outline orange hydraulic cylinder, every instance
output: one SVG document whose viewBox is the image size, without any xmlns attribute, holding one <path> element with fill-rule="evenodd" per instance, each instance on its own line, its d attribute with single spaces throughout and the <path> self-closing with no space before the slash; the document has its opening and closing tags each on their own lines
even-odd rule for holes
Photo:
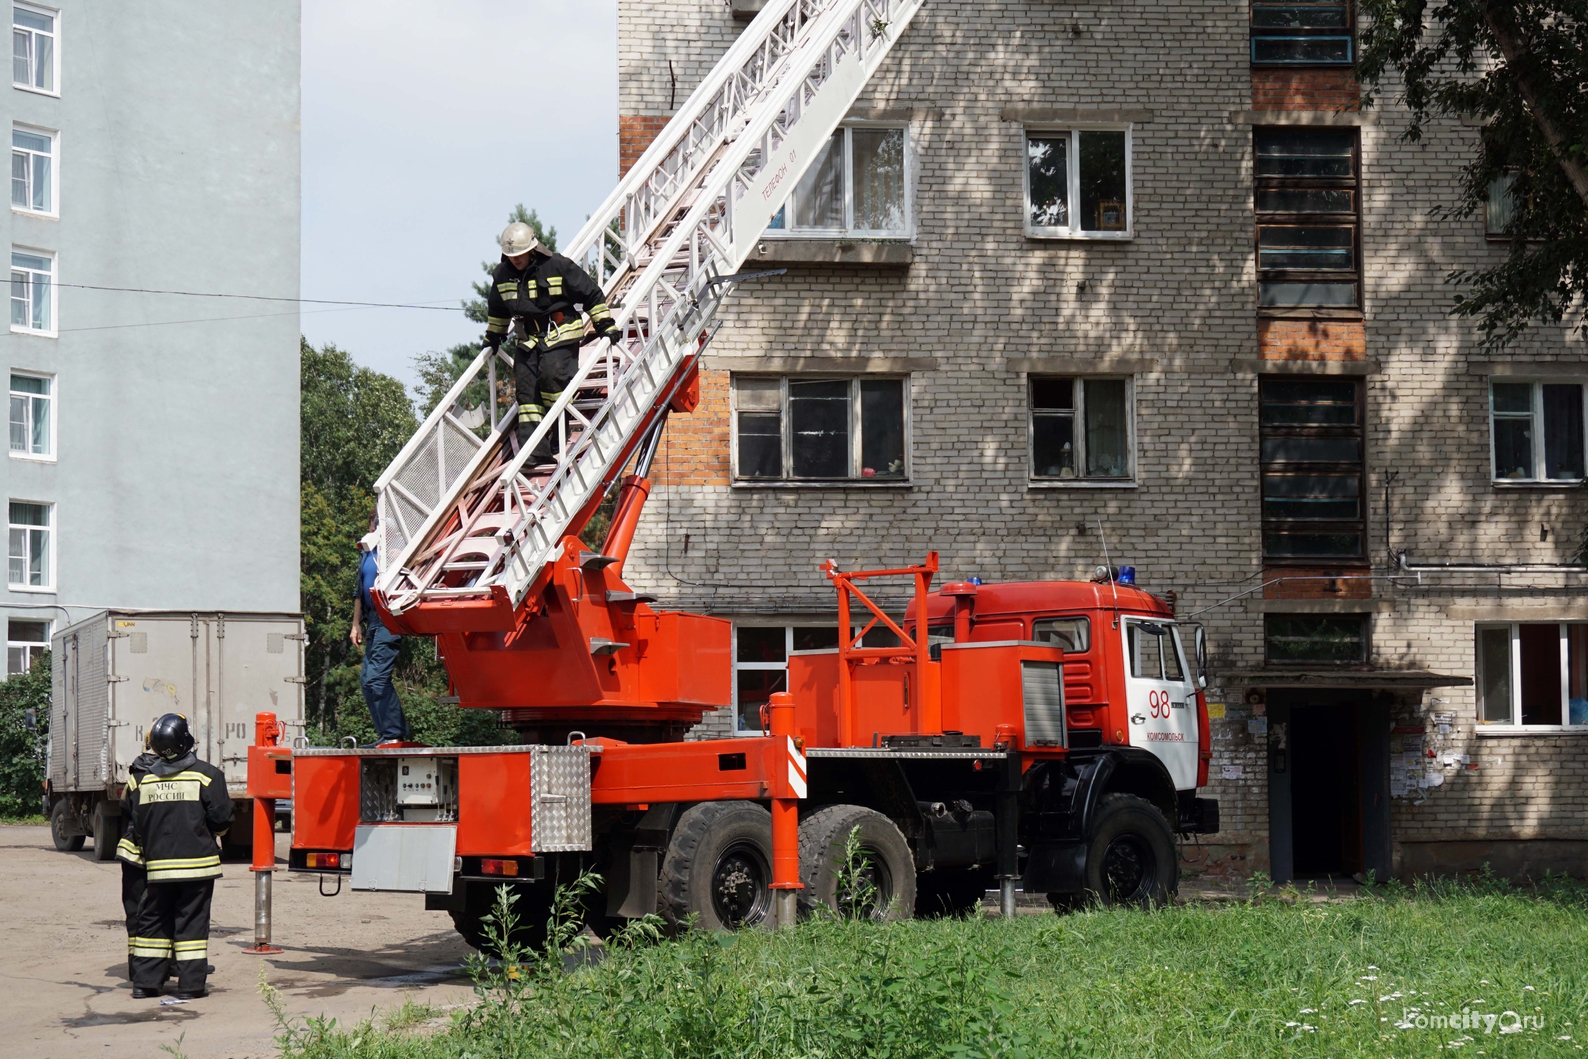
<svg viewBox="0 0 1588 1059">
<path fill-rule="evenodd" d="M 771 805 L 772 868 L 776 921 L 779 930 L 794 924 L 796 892 L 803 888 L 799 875 L 798 798 L 772 798 Z M 789 748 L 791 779 L 804 755 L 799 753 L 794 742 L 794 700 L 791 694 L 781 692 L 770 695 L 769 710 L 770 735 L 785 740 Z M 797 790 L 804 787 L 805 777 L 800 774 Z"/>
<path fill-rule="evenodd" d="M 274 823 L 276 798 L 259 796 L 268 790 L 273 793 L 280 783 L 262 772 L 268 762 L 274 772 L 274 762 L 279 754 L 267 755 L 262 748 L 276 748 L 279 744 L 282 729 L 274 712 L 259 712 L 255 718 L 255 746 L 260 752 L 249 754 L 249 786 L 254 796 L 251 871 L 255 872 L 255 944 L 242 951 L 252 954 L 278 954 L 283 951 L 272 944 L 272 913 L 271 884 L 275 861 Z"/>
</svg>

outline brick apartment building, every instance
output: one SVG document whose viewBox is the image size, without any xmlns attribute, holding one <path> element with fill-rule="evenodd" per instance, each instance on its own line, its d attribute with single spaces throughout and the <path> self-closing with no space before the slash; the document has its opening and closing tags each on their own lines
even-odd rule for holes
<svg viewBox="0 0 1588 1059">
<path fill-rule="evenodd" d="M 701 408 L 671 424 L 629 575 L 668 602 L 734 619 L 738 707 L 748 718 L 781 676 L 787 650 L 833 643 L 835 596 L 816 566 L 830 556 L 846 568 L 903 565 L 940 550 L 946 579 L 1085 579 L 1106 554 L 1206 626 L 1212 650 L 1213 795 L 1221 800 L 1225 831 L 1184 847 L 1188 870 L 1271 872 L 1275 878 L 1468 870 L 1585 872 L 1588 841 L 1588 577 L 1572 561 L 1585 519 L 1584 341 L 1544 326 L 1501 356 L 1483 351 L 1470 324 L 1450 318 L 1447 272 L 1501 260 L 1505 199 L 1497 188 L 1487 217 L 1432 219 L 1431 208 L 1452 203 L 1479 130 L 1440 123 L 1413 145 L 1393 104 L 1359 110 L 1352 4 L 1309 4 L 1306 28 L 1287 28 L 1285 5 L 1257 0 L 928 2 L 762 242 L 756 259 L 788 274 L 739 287 L 704 365 Z M 621 164 L 630 165 L 761 5 L 751 0 L 619 0 Z M 731 733 L 736 715 L 724 710 L 701 734 Z"/>
</svg>

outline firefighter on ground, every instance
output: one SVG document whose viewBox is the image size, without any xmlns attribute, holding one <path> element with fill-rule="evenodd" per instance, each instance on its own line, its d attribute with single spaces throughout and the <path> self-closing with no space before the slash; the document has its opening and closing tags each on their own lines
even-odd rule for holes
<svg viewBox="0 0 1588 1059">
<path fill-rule="evenodd" d="M 129 765 L 129 781 L 125 789 L 122 816 L 122 836 L 116 848 L 116 858 L 121 863 L 122 897 L 128 941 L 128 980 L 133 978 L 133 954 L 136 918 L 146 887 L 146 875 L 142 852 L 132 836 L 131 795 L 137 784 L 160 758 L 151 751 L 149 735 L 145 734 L 143 752 Z"/>
<path fill-rule="evenodd" d="M 585 338 L 585 313 L 598 336 L 617 342 L 621 337 L 600 288 L 581 267 L 566 257 L 551 252 L 540 243 L 530 225 L 514 221 L 500 236 L 502 260 L 493 271 L 487 298 L 487 331 L 484 344 L 495 351 L 507 336 L 512 321 L 518 321 L 520 338 L 515 359 L 515 378 L 518 409 L 517 437 L 520 444 L 526 443 L 578 370 L 578 351 Z M 532 456 L 542 460 L 552 457 L 557 440 L 550 431 Z"/>
<path fill-rule="evenodd" d="M 170 712 L 155 720 L 149 734 L 150 747 L 158 758 L 142 778 L 129 778 L 126 797 L 132 821 L 132 842 L 143 857 L 147 882 L 130 941 L 134 998 L 156 997 L 173 968 L 177 981 L 175 997 L 192 1000 L 206 994 L 209 919 L 215 879 L 221 875 L 218 841 L 231 825 L 232 807 L 224 776 L 217 768 L 197 758 L 186 718 Z"/>
</svg>

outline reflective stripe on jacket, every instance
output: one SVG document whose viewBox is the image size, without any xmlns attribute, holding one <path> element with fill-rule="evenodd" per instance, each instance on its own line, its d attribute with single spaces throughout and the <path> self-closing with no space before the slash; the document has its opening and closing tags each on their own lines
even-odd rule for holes
<svg viewBox="0 0 1588 1059">
<path fill-rule="evenodd" d="M 127 796 L 132 812 L 131 846 L 141 854 L 149 883 L 171 882 L 218 877 L 222 875 L 217 840 L 228 831 L 233 810 L 222 772 L 191 754 L 175 762 L 157 762 L 145 776 L 129 778 Z"/>
<path fill-rule="evenodd" d="M 556 254 L 533 254 L 522 271 L 504 258 L 493 271 L 487 294 L 487 332 L 494 335 L 506 334 L 513 318 L 523 319 L 526 331 L 540 339 L 544 349 L 582 344 L 586 330 L 585 313 L 598 335 L 612 329 L 612 316 L 601 289 L 585 271 L 569 258 Z"/>
</svg>

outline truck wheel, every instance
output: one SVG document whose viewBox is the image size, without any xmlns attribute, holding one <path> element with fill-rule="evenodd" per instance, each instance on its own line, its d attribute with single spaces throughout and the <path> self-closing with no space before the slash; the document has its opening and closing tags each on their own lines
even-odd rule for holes
<svg viewBox="0 0 1588 1059">
<path fill-rule="evenodd" d="M 1092 828 L 1085 868 L 1086 889 L 1106 906 L 1154 907 L 1168 903 L 1178 887 L 1178 863 L 1172 833 L 1162 813 L 1147 800 L 1130 794 L 1112 793 L 1101 796 Z"/>
<path fill-rule="evenodd" d="M 769 810 L 747 800 L 697 803 L 682 814 L 667 848 L 659 883 L 659 902 L 663 916 L 675 930 L 693 925 L 706 930 L 734 930 L 767 922 L 771 909 L 771 823 Z"/>
<path fill-rule="evenodd" d="M 821 909 L 844 916 L 863 916 L 883 922 L 910 919 L 917 904 L 916 868 L 907 841 L 890 819 L 874 810 L 849 804 L 824 808 L 800 823 L 800 868 L 804 889 L 799 892 L 800 911 L 807 916 Z M 859 869 L 861 887 L 849 885 L 850 866 L 845 863 L 847 838 L 858 826 L 862 859 Z"/>
<path fill-rule="evenodd" d="M 465 888 L 463 907 L 449 912 L 457 931 L 470 946 L 489 955 L 500 956 L 495 938 L 498 928 L 494 922 L 486 923 L 486 917 L 495 911 L 497 896 L 497 884 L 477 882 L 459 884 Z M 550 895 L 539 888 L 518 886 L 512 888 L 518 899 L 512 907 L 518 919 L 511 936 L 512 942 L 527 949 L 538 949 L 544 944 L 547 934 L 547 921 L 551 910 Z"/>
<path fill-rule="evenodd" d="M 109 814 L 107 804 L 101 800 L 95 806 L 92 817 L 93 827 L 94 848 L 93 852 L 94 860 L 102 862 L 114 859 L 116 846 L 119 842 L 120 818 Z"/>
<path fill-rule="evenodd" d="M 75 852 L 84 848 L 85 836 L 71 831 L 72 816 L 69 806 L 69 799 L 61 798 L 53 807 L 50 814 L 50 825 L 52 838 L 56 849 L 62 852 Z"/>
<path fill-rule="evenodd" d="M 917 891 L 914 916 L 921 918 L 961 915 L 976 907 L 995 881 L 985 870 L 955 869 L 939 869 L 917 876 Z"/>
</svg>

